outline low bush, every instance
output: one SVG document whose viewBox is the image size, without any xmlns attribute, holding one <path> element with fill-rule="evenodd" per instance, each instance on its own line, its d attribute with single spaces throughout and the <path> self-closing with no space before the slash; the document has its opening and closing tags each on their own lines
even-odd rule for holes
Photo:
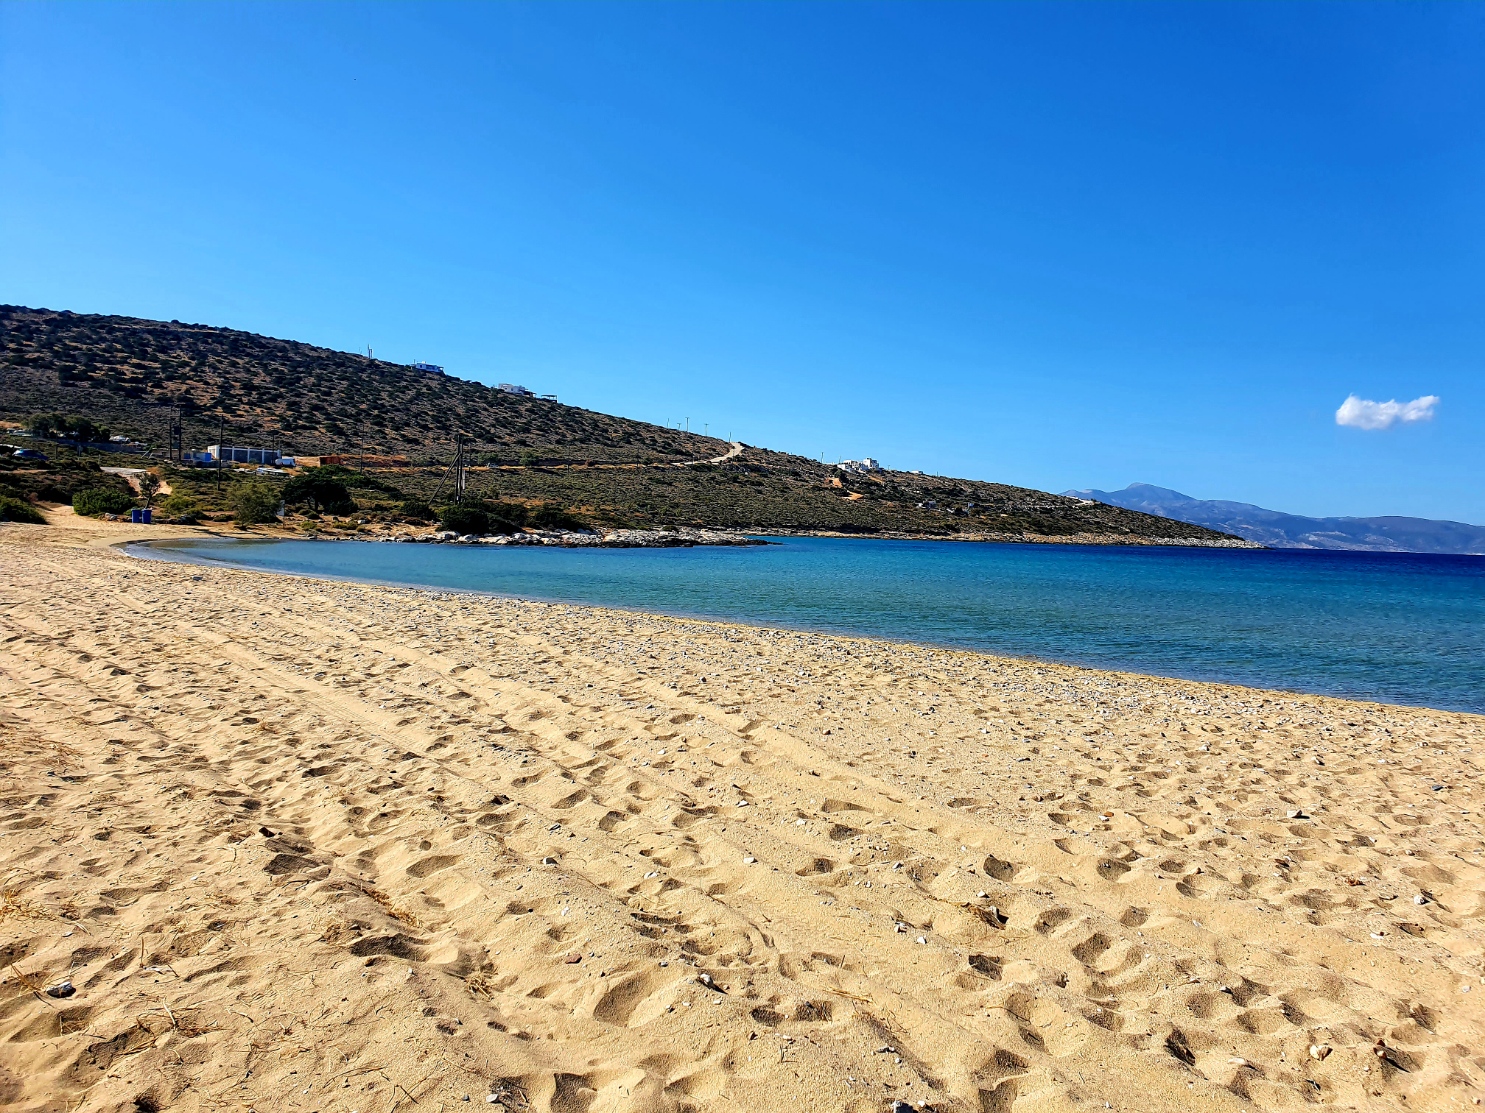
<svg viewBox="0 0 1485 1113">
<path fill-rule="evenodd" d="M 176 516 L 195 513 L 198 509 L 198 504 L 196 500 L 187 495 L 179 493 L 173 493 L 160 503 L 160 509 L 169 515 Z"/>
<path fill-rule="evenodd" d="M 528 524 L 543 529 L 583 530 L 588 527 L 585 523 L 558 507 L 549 505 L 542 505 L 527 515 Z"/>
<path fill-rule="evenodd" d="M 75 492 L 71 501 L 75 512 L 80 515 L 96 517 L 106 513 L 121 514 L 133 509 L 135 505 L 134 500 L 119 490 L 108 488 L 89 488 Z"/>
<path fill-rule="evenodd" d="M 424 522 L 433 520 L 436 516 L 434 511 L 425 503 L 412 500 L 404 502 L 400 508 L 400 514 L 403 518 L 411 521 Z"/>
<path fill-rule="evenodd" d="M 35 507 L 28 503 L 12 497 L 0 496 L 0 521 L 4 521 L 34 524 L 46 524 L 46 519 Z"/>
</svg>

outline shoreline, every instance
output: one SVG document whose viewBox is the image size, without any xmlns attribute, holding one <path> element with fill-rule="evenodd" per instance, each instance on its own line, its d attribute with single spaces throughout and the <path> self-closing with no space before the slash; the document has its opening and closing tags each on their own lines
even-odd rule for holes
<svg viewBox="0 0 1485 1113">
<path fill-rule="evenodd" d="M 864 540 L 934 541 L 989 544 L 1059 544 L 1083 546 L 1136 546 L 1266 550 L 1269 546 L 1235 537 L 1220 539 L 1180 538 L 1104 533 L 1049 534 L 982 532 L 926 533 L 893 530 L 841 531 L 779 527 L 740 528 L 673 525 L 650 527 L 600 527 L 586 531 L 558 530 L 529 530 L 509 534 L 465 535 L 431 526 L 376 522 L 339 536 L 335 530 L 306 530 L 307 520 L 293 526 L 286 522 L 258 524 L 243 530 L 226 521 L 182 527 L 165 521 L 155 528 L 238 529 L 244 536 L 266 536 L 305 540 L 349 540 L 433 544 L 485 544 L 535 546 L 638 548 L 693 546 L 746 546 L 768 544 L 768 537 L 822 537 Z M 71 513 L 70 508 L 42 507 L 48 516 Z M 128 524 L 105 518 L 106 524 Z"/>
<path fill-rule="evenodd" d="M 925 635 L 895 635 L 889 631 L 791 621 L 780 616 L 730 615 L 720 610 L 690 609 L 674 604 L 610 601 L 547 595 L 538 590 L 517 591 L 431 582 L 412 577 L 401 579 L 356 572 L 261 567 L 224 556 L 191 553 L 169 548 L 174 541 L 203 538 L 145 538 L 119 544 L 129 555 L 140 559 L 174 561 L 337 583 L 358 583 L 417 591 L 466 593 L 473 596 L 595 608 L 600 613 L 639 614 L 835 637 L 861 638 L 934 650 L 979 653 L 993 659 L 1012 662 L 1052 664 L 1135 677 L 1227 685 L 1261 692 L 1319 696 L 1370 704 L 1463 713 L 1484 713 L 1479 708 L 1430 702 L 1421 694 L 1410 702 L 1408 693 L 1336 689 L 1267 683 L 1263 679 L 1227 674 L 1215 667 L 1203 671 L 1198 663 L 1184 670 L 1168 661 L 1101 659 L 1027 652 L 944 636 L 941 641 Z M 231 542 L 306 541 L 331 542 L 357 539 L 227 535 L 213 534 L 210 540 Z M 149 552 L 155 543 L 164 551 Z"/>
<path fill-rule="evenodd" d="M 1106 533 L 1083 533 L 1068 535 L 989 533 L 974 533 L 934 535 L 892 531 L 862 533 L 821 530 L 797 530 L 775 529 L 759 532 L 768 536 L 808 536 L 858 539 L 932 541 L 995 544 L 1061 544 L 1087 546 L 1137 546 L 1267 550 L 1269 546 L 1235 537 L 1220 540 L 1191 538 L 1162 538 Z"/>
<path fill-rule="evenodd" d="M 1480 821 L 1485 716 L 1151 677 L 834 634 L 126 557 L 111 545 L 159 537 L 160 528 L 78 522 L 68 527 L 0 527 L 0 752 L 8 787 L 0 943 L 9 959 L 0 1049 L 0 1090 L 16 1108 L 129 1109 L 141 1098 L 186 1109 L 206 1095 L 251 1106 L 387 1113 L 394 1105 L 488 1103 L 509 1110 L 883 1110 L 897 1100 L 957 1113 L 1010 1108 L 1287 1109 L 1317 1098 L 1340 1107 L 1445 1110 L 1485 1095 L 1468 1048 L 1485 1045 L 1485 827 Z M 42 1000 L 65 977 L 74 993 Z"/>
</svg>

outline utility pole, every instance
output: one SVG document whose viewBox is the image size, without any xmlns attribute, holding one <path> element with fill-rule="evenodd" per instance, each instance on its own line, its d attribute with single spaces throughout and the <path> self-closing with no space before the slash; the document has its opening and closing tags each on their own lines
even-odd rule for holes
<svg viewBox="0 0 1485 1113">
<path fill-rule="evenodd" d="M 446 480 L 450 479 L 452 472 L 452 502 L 461 503 L 466 489 L 464 439 L 462 434 L 455 433 L 455 450 L 453 460 L 440 479 L 430 499 L 430 503 L 436 501 Z"/>
</svg>

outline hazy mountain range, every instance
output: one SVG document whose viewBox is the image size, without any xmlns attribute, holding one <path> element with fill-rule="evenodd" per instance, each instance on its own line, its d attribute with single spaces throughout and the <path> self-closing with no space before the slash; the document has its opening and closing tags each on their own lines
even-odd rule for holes
<svg viewBox="0 0 1485 1113">
<path fill-rule="evenodd" d="M 1211 528 L 1276 548 L 1292 548 L 1449 554 L 1485 554 L 1485 527 L 1461 523 L 1399 516 L 1314 518 L 1290 514 L 1240 502 L 1197 499 L 1176 491 L 1144 483 L 1136 483 L 1118 492 L 1094 490 L 1068 491 L 1063 494 Z"/>
</svg>

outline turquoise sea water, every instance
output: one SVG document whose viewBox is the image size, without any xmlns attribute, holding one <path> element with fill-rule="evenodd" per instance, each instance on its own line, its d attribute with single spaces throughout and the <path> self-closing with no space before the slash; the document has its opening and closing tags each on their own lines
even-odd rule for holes
<svg viewBox="0 0 1485 1113">
<path fill-rule="evenodd" d="M 135 546 L 138 555 L 211 562 L 306 575 L 484 592 L 921 642 L 1139 672 L 1485 713 L 1485 558 L 1396 554 L 954 543 L 802 538 L 759 548 L 573 549 L 306 541 L 194 541 Z"/>
</svg>

